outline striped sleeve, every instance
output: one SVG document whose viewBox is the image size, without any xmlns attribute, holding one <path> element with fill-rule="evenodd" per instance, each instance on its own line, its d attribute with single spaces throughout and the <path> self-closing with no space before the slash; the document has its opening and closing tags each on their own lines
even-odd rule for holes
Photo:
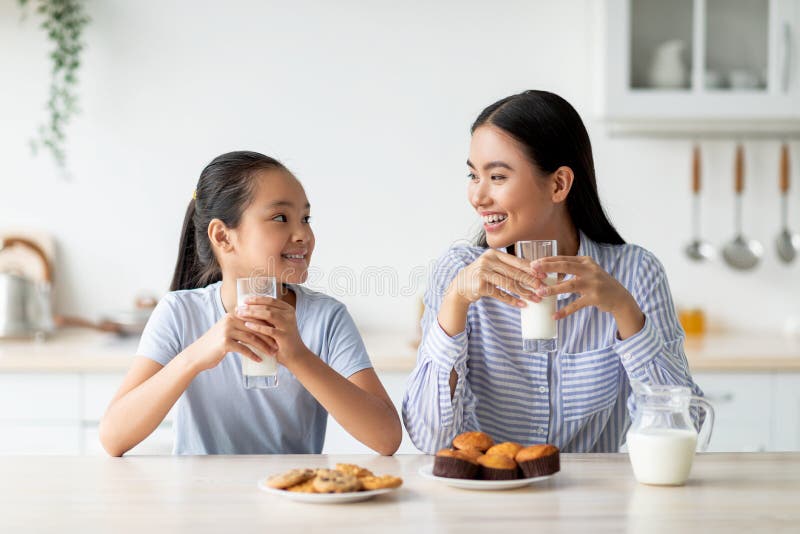
<svg viewBox="0 0 800 534">
<path fill-rule="evenodd" d="M 469 333 L 468 324 L 465 331 L 451 337 L 438 324 L 438 314 L 445 291 L 455 276 L 469 262 L 452 248 L 438 261 L 424 298 L 425 310 L 422 320 L 422 339 L 418 352 L 417 364 L 408 379 L 402 407 L 404 423 L 411 439 L 417 448 L 429 455 L 449 445 L 453 437 L 461 431 L 478 428 L 474 413 L 475 400 L 467 380 L 467 353 Z M 459 377 L 451 400 L 449 380 L 452 369 Z"/>
<path fill-rule="evenodd" d="M 683 347 L 685 335 L 677 317 L 665 271 L 658 259 L 641 248 L 642 256 L 634 282 L 633 295 L 645 316 L 645 324 L 641 331 L 626 339 L 617 341 L 614 348 L 620 358 L 630 380 L 637 380 L 649 384 L 690 386 L 694 395 L 704 395 L 699 387 L 693 382 Z M 632 396 L 627 403 L 632 412 L 635 408 Z M 693 411 L 695 422 L 699 421 L 697 413 Z"/>
</svg>

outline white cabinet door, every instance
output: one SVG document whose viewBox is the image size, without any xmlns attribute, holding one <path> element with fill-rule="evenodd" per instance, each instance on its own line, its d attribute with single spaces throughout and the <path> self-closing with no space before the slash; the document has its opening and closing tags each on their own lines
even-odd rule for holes
<svg viewBox="0 0 800 534">
<path fill-rule="evenodd" d="M 797 60 L 800 29 L 800 0 L 611 0 L 607 0 L 603 32 L 605 52 L 604 72 L 605 84 L 604 114 L 622 129 L 645 130 L 698 128 L 730 130 L 733 123 L 736 128 L 754 128 L 754 121 L 769 125 L 770 130 L 784 128 L 797 132 L 800 119 L 800 73 Z"/>
<path fill-rule="evenodd" d="M 350 454 L 375 453 L 373 451 L 348 434 L 333 418 L 329 416 L 323 453 L 328 454 Z M 400 415 L 406 380 L 408 375 L 404 372 L 384 372 L 379 374 L 381 381 Z M 407 433 L 403 427 L 403 435 L 401 444 L 397 454 L 420 453 L 411 442 Z"/>
<path fill-rule="evenodd" d="M 775 374 L 774 393 L 774 409 L 772 423 L 774 445 L 773 450 L 782 451 L 800 451 L 800 373 Z"/>
<path fill-rule="evenodd" d="M 80 377 L 74 374 L 14 373 L 0 374 L 0 424 L 6 421 L 30 422 L 34 421 L 51 422 L 67 422 L 76 425 L 80 415 Z"/>
<path fill-rule="evenodd" d="M 81 428 L 77 421 L 72 423 L 53 423 L 45 424 L 34 422 L 6 422 L 0 425 L 0 454 L 5 455 L 81 455 L 82 442 Z"/>
<path fill-rule="evenodd" d="M 771 449 L 770 418 L 772 410 L 772 376 L 767 374 L 708 373 L 694 373 L 693 377 L 715 409 L 716 419 L 708 451 L 721 452 L 742 452 L 765 451 Z"/>
</svg>

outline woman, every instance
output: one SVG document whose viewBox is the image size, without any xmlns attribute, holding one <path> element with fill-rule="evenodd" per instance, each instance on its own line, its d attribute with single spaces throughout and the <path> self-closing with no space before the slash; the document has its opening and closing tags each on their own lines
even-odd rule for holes
<svg viewBox="0 0 800 534">
<path fill-rule="evenodd" d="M 403 417 L 411 439 L 420 450 L 431 454 L 448 445 L 457 433 L 481 429 L 497 440 L 528 444 L 551 442 L 567 452 L 617 452 L 631 420 L 626 404 L 631 392 L 631 381 L 689 386 L 701 394 L 692 380 L 682 346 L 684 334 L 677 320 L 664 269 L 653 253 L 625 242 L 606 217 L 598 198 L 590 140 L 577 111 L 560 96 L 542 91 L 529 91 L 502 99 L 485 109 L 473 124 L 468 164 L 468 199 L 485 223 L 477 246 L 451 248 L 438 262 L 425 298 L 423 338 L 403 403 Z M 547 295 L 557 295 L 558 352 L 530 354 L 522 351 L 519 308 L 525 306 L 523 298 L 537 302 Z M 559 256 L 531 263 L 513 256 L 513 245 L 518 240 L 557 239 Z M 540 282 L 549 273 L 563 273 L 563 279 L 549 288 Z"/>
</svg>

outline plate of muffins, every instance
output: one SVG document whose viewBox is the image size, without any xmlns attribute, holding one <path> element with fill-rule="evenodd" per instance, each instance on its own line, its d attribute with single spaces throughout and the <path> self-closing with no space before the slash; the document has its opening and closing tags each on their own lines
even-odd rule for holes
<svg viewBox="0 0 800 534">
<path fill-rule="evenodd" d="M 421 467 L 419 473 L 422 477 L 440 482 L 456 488 L 478 490 L 500 490 L 518 488 L 549 478 L 560 470 L 560 460 L 558 448 L 550 444 L 540 444 L 528 446 L 513 442 L 496 443 L 488 434 L 481 432 L 466 432 L 454 437 L 451 448 L 440 450 L 436 455 L 433 464 Z"/>
</svg>

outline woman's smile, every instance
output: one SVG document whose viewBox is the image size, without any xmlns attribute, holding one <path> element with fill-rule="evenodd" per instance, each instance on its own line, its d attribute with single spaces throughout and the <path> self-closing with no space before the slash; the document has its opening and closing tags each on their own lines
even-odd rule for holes
<svg viewBox="0 0 800 534">
<path fill-rule="evenodd" d="M 498 232 L 507 220 L 509 215 L 506 213 L 495 211 L 481 211 L 479 213 L 482 219 L 484 228 L 487 232 Z"/>
</svg>

